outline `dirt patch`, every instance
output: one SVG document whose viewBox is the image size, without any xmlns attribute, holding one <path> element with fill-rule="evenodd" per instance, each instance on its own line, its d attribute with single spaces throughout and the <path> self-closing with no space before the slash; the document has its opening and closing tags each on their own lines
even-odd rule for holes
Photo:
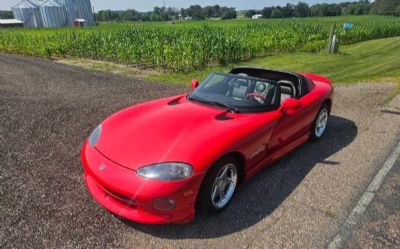
<svg viewBox="0 0 400 249">
<path fill-rule="evenodd" d="M 55 62 L 71 66 L 76 66 L 81 67 L 85 69 L 89 69 L 111 73 L 124 76 L 133 76 L 140 79 L 147 79 L 151 76 L 156 76 L 160 74 L 160 72 L 154 69 L 140 68 L 131 65 L 127 65 L 110 62 L 93 60 L 87 59 L 77 59 L 71 58 L 69 59 L 56 59 Z"/>
</svg>

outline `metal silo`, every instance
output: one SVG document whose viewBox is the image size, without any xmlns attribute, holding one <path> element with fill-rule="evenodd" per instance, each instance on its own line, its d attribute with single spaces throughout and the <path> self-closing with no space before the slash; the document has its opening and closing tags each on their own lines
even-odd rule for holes
<svg viewBox="0 0 400 249">
<path fill-rule="evenodd" d="M 62 27 L 66 26 L 70 23 L 69 22 L 67 18 L 67 12 L 65 7 L 55 0 L 48 0 L 39 6 L 41 7 L 39 7 L 43 22 L 43 26 L 46 27 L 52 28 L 53 27 Z"/>
<path fill-rule="evenodd" d="M 90 0 L 75 0 L 76 6 L 76 11 L 77 9 L 76 15 L 77 13 L 77 18 L 81 18 L 86 20 L 86 24 L 89 25 L 93 25 L 93 16 L 91 2 Z"/>
<path fill-rule="evenodd" d="M 15 18 L 24 22 L 24 26 L 27 27 L 43 27 L 43 24 L 39 9 L 39 7 L 36 1 L 26 0 L 22 0 L 20 3 L 13 7 L 12 8 L 13 13 Z"/>
<path fill-rule="evenodd" d="M 72 26 L 73 22 L 77 17 L 77 11 L 75 2 L 77 1 L 73 0 L 58 0 L 59 3 L 65 7 L 66 11 L 66 17 L 68 21 L 68 26 Z"/>
</svg>

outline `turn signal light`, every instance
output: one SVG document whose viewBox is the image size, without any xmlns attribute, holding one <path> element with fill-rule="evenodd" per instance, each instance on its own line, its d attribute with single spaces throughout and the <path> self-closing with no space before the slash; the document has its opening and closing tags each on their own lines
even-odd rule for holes
<svg viewBox="0 0 400 249">
<path fill-rule="evenodd" d="M 176 206 L 176 204 L 174 200 L 166 198 L 158 198 L 160 199 L 155 199 L 153 202 L 153 207 L 158 210 L 161 211 L 165 212 L 173 210 Z"/>
</svg>

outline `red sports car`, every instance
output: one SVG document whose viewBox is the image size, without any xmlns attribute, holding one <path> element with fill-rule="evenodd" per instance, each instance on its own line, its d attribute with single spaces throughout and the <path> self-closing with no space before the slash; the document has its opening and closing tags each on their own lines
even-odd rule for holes
<svg viewBox="0 0 400 249">
<path fill-rule="evenodd" d="M 130 107 L 111 116 L 101 123 L 84 143 L 81 154 L 87 187 L 95 199 L 108 210 L 117 215 L 136 222 L 152 224 L 189 222 L 194 218 L 195 210 L 207 214 L 220 212 L 226 208 L 233 196 L 239 182 L 250 178 L 268 165 L 310 140 L 317 140 L 323 136 L 332 107 L 333 95 L 332 81 L 324 77 L 307 73 L 294 73 L 268 69 L 241 67 L 232 70 L 229 74 L 215 73 L 208 76 L 201 84 L 194 80 L 191 93 L 157 100 Z"/>
</svg>

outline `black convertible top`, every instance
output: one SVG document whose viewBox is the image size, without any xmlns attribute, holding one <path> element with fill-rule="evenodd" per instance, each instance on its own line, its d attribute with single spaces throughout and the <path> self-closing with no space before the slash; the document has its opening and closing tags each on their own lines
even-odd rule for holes
<svg viewBox="0 0 400 249">
<path fill-rule="evenodd" d="M 284 71 L 273 69 L 260 68 L 252 67 L 238 67 L 231 70 L 229 74 L 243 74 L 248 76 L 260 78 L 270 80 L 274 80 L 278 82 L 281 81 L 289 81 L 293 83 L 301 94 L 298 97 L 302 96 L 310 91 L 308 83 L 306 79 L 303 75 L 292 72 Z"/>
</svg>

